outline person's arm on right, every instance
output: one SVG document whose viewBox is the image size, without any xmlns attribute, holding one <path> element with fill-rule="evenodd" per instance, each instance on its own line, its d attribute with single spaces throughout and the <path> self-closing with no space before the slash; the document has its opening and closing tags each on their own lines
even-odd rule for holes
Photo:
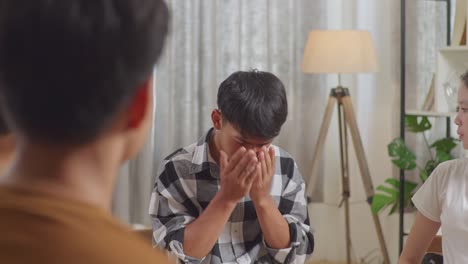
<svg viewBox="0 0 468 264">
<path fill-rule="evenodd" d="M 422 214 L 418 212 L 405 245 L 402 253 L 399 260 L 399 264 L 420 264 L 429 246 L 436 234 L 440 227 L 440 222 L 433 221 L 426 217 Z"/>
<path fill-rule="evenodd" d="M 399 260 L 400 264 L 416 263 L 420 264 L 428 248 L 441 225 L 441 217 L 443 204 L 441 200 L 445 200 L 447 185 L 451 178 L 452 161 L 444 162 L 438 165 L 417 192 L 412 196 L 412 201 L 418 210 L 416 217 L 407 240 L 406 240 L 404 248 Z"/>
<path fill-rule="evenodd" d="M 255 152 L 241 147 L 228 162 L 227 155 L 221 151 L 220 160 L 220 173 L 221 183 L 220 190 L 199 217 L 185 227 L 183 247 L 186 254 L 192 257 L 200 259 L 206 256 L 212 249 L 222 232 L 232 212 L 239 200 L 248 193 L 257 174 L 258 162 Z"/>
</svg>

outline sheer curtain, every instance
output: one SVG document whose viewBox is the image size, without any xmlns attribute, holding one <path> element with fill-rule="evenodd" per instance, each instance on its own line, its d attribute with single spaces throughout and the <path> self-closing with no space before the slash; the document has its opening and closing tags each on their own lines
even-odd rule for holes
<svg viewBox="0 0 468 264">
<path fill-rule="evenodd" d="M 308 171 L 307 164 L 313 147 L 324 106 L 324 99 L 328 92 L 324 78 L 319 76 L 306 76 L 300 72 L 300 63 L 304 44 L 309 30 L 325 27 L 325 1 L 243 0 L 234 0 L 224 1 L 212 0 L 198 1 L 174 0 L 169 2 L 172 13 L 172 31 L 162 58 L 159 63 L 155 72 L 155 122 L 152 137 L 143 154 L 123 168 L 117 187 L 113 212 L 125 221 L 149 224 L 147 213 L 148 200 L 157 169 L 162 159 L 178 148 L 194 142 L 211 127 L 210 113 L 216 106 L 216 97 L 219 83 L 235 71 L 256 69 L 275 73 L 285 84 L 290 107 L 288 119 L 275 143 L 288 150 L 295 157 L 304 174 Z M 315 195 L 320 199 L 320 193 Z"/>
<path fill-rule="evenodd" d="M 125 222 L 150 224 L 147 212 L 148 202 L 158 166 L 163 158 L 179 148 L 195 141 L 211 126 L 210 113 L 216 106 L 216 95 L 219 84 L 234 71 L 256 69 L 273 72 L 283 81 L 286 87 L 289 105 L 289 115 L 280 135 L 275 142 L 293 155 L 304 177 L 309 175 L 312 156 L 329 90 L 338 84 L 335 75 L 307 75 L 300 72 L 300 64 L 308 31 L 315 29 L 365 29 L 370 31 L 375 42 L 380 71 L 375 74 L 343 75 L 343 85 L 350 88 L 359 126 L 373 181 L 375 186 L 398 173 L 387 157 L 386 146 L 399 133 L 400 40 L 400 1 L 390 0 L 219 0 L 169 0 L 172 13 L 172 32 L 168 39 L 164 53 L 155 71 L 155 121 L 150 139 L 141 154 L 122 168 L 117 184 L 114 201 L 113 212 Z M 341 261 L 345 259 L 343 208 L 337 208 L 341 198 L 339 162 L 338 129 L 335 112 L 325 146 L 319 180 L 312 197 L 315 202 L 309 208 L 317 242 L 314 258 Z M 407 95 L 409 104 L 419 105 L 424 98 L 419 87 L 426 86 L 426 75 L 420 72 L 421 56 L 435 67 L 432 51 L 426 49 L 426 41 L 436 41 L 439 31 L 430 34 L 432 39 L 427 40 L 427 30 L 434 28 L 445 18 L 432 22 L 433 15 L 441 13 L 444 7 L 433 1 L 408 1 L 407 15 L 413 19 L 408 21 L 407 30 L 415 32 L 408 42 L 419 50 L 418 55 L 409 54 L 410 70 L 421 74 L 413 76 L 419 85 L 408 85 Z M 364 259 L 369 263 L 374 263 L 379 258 L 378 243 L 352 147 L 350 153 L 351 197 L 351 224 L 354 259 Z M 382 215 L 381 219 L 392 263 L 396 263 L 398 242 L 398 220 L 396 215 L 389 217 Z M 374 256 L 374 262 L 368 260 Z"/>
</svg>

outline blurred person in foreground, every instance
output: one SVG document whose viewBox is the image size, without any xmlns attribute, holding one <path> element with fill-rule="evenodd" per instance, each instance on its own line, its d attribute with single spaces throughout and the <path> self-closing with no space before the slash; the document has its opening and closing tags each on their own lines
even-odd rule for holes
<svg viewBox="0 0 468 264">
<path fill-rule="evenodd" d="M 144 142 L 152 120 L 152 70 L 161 53 L 168 28 L 169 13 L 166 4 L 161 0 L 0 0 L 0 106 L 8 125 L 16 140 L 16 155 L 11 168 L 0 180 L 0 263 L 84 263 L 88 264 L 121 263 L 167 263 L 166 255 L 156 250 L 111 216 L 111 199 L 118 170 L 123 162 L 135 156 Z"/>
<path fill-rule="evenodd" d="M 9 166 L 12 160 L 14 155 L 15 143 L 13 135 L 11 134 L 6 125 L 5 121 L 0 113 L 0 177 L 3 175 Z"/>
</svg>

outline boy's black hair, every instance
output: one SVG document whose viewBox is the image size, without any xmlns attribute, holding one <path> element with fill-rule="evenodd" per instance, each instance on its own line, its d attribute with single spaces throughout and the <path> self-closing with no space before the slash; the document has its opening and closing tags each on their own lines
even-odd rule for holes
<svg viewBox="0 0 468 264">
<path fill-rule="evenodd" d="M 244 135 L 249 136 L 253 136 L 265 139 L 272 139 L 278 135 L 282 126 L 286 120 L 288 112 L 286 93 L 283 83 L 274 75 L 268 72 L 254 70 L 249 72 L 239 71 L 234 73 L 221 83 L 218 92 L 217 101 L 218 107 L 222 114 L 223 119 L 226 120 L 239 130 Z"/>
<path fill-rule="evenodd" d="M 5 111 L 8 123 L 13 132 L 18 131 L 24 136 L 36 140 L 59 144 L 66 143 L 76 144 L 93 140 L 110 123 L 117 112 L 123 109 L 139 88 L 150 76 L 154 66 L 161 53 L 168 28 L 169 13 L 164 0 L 0 0 L 0 105 Z"/>
</svg>

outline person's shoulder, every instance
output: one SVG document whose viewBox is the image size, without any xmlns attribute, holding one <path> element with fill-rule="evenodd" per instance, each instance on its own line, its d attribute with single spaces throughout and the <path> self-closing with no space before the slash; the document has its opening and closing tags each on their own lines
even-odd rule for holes
<svg viewBox="0 0 468 264">
<path fill-rule="evenodd" d="M 111 233 L 107 232 L 97 232 L 94 241 L 89 241 L 82 246 L 87 248 L 80 248 L 78 245 L 79 252 L 81 252 L 81 256 L 76 256 L 77 259 L 85 260 L 87 261 L 81 263 L 95 264 L 106 263 L 140 263 L 144 264 L 157 263 L 169 263 L 167 255 L 157 249 L 153 249 L 150 245 L 152 241 L 145 241 L 136 236 L 136 234 L 126 234 L 122 232 Z M 97 234 L 104 238 L 101 239 L 97 238 Z M 72 255 L 77 252 L 73 252 Z"/>
<path fill-rule="evenodd" d="M 192 166 L 193 157 L 197 147 L 196 143 L 178 149 L 166 157 L 162 162 L 159 169 L 158 174 L 162 174 L 161 173 L 166 170 L 174 171 L 173 172 L 182 170 L 185 171 L 183 168 L 187 167 L 188 168 Z"/>
<path fill-rule="evenodd" d="M 452 178 L 464 178 L 466 174 L 467 176 L 468 174 L 468 159 L 466 158 L 457 158 L 459 159 L 455 159 L 443 162 L 438 165 L 434 172 L 435 175 L 438 175 L 438 177 L 442 177 L 446 179 L 449 177 Z"/>
<path fill-rule="evenodd" d="M 275 154 L 276 158 L 292 159 L 290 160 L 294 161 L 294 159 L 292 155 L 284 149 L 276 145 L 273 145 L 272 143 L 271 148 L 272 146 L 275 150 Z"/>
<path fill-rule="evenodd" d="M 107 212 L 101 209 L 82 202 L 57 198 L 49 195 L 29 191 L 15 190 L 8 190 L 11 194 L 7 196 L 17 198 L 12 202 L 2 201 L 2 207 L 7 209 L 0 209 L 0 231 L 4 236 L 0 237 L 0 244 L 8 246 L 15 240 L 15 246 L 18 250 L 6 256 L 0 256 L 0 263 L 24 263 L 16 260 L 25 258 L 23 252 L 28 251 L 27 259 L 37 263 L 48 263 L 52 260 L 56 263 L 85 263 L 89 264 L 112 263 L 166 263 L 164 254 L 151 248 L 151 241 L 145 241 L 132 232 L 129 228 L 115 219 Z M 0 194 L 5 193 L 4 188 L 0 188 Z M 14 207 L 15 211 L 8 209 Z"/>
<path fill-rule="evenodd" d="M 282 148 L 278 146 L 274 145 L 270 145 L 275 149 L 275 157 L 276 161 L 277 173 L 280 172 L 281 175 L 290 179 L 292 179 L 301 183 L 303 182 L 302 176 L 301 176 L 297 165 L 292 155 Z"/>
<path fill-rule="evenodd" d="M 197 144 L 195 143 L 193 143 L 189 145 L 178 149 L 173 152 L 164 158 L 164 161 L 167 162 L 173 162 L 179 160 L 185 160 L 190 159 L 191 161 L 194 152 L 197 146 Z"/>
<path fill-rule="evenodd" d="M 98 235 L 104 239 L 94 238 L 103 246 L 100 248 L 101 254 L 95 258 L 103 260 L 100 263 L 156 263 L 168 263 L 168 256 L 160 250 L 152 248 L 151 241 L 147 241 L 133 232 L 122 226 L 121 228 L 105 230 L 103 229 Z M 108 238 L 113 238 L 112 240 Z"/>
<path fill-rule="evenodd" d="M 68 226 L 68 230 L 60 230 L 60 232 L 66 231 L 68 236 L 74 237 L 75 241 L 70 242 L 72 246 L 69 249 L 73 255 L 77 252 L 86 252 L 88 256 L 89 260 L 81 263 L 147 263 L 167 263 L 167 259 L 161 251 L 152 248 L 151 244 L 152 240 L 147 240 L 141 235 L 116 219 L 109 214 L 102 214 L 96 213 L 90 220 L 79 217 L 75 223 Z M 82 230 L 81 226 L 87 226 L 89 231 Z M 93 213 L 91 210 L 89 214 Z"/>
<path fill-rule="evenodd" d="M 201 148 L 195 143 L 187 146 L 179 149 L 175 151 L 164 159 L 160 165 L 157 174 L 158 175 L 157 181 L 163 183 L 158 186 L 167 186 L 181 178 L 190 178 L 194 176 L 191 173 L 194 166 L 194 156 L 197 151 L 197 148 Z"/>
<path fill-rule="evenodd" d="M 454 159 L 442 162 L 436 168 L 437 173 L 442 174 L 447 174 L 458 173 L 462 171 L 466 171 L 468 168 L 468 159 L 466 158 L 457 158 L 459 159 Z"/>
<path fill-rule="evenodd" d="M 428 180 L 425 181 L 425 184 L 439 186 L 439 188 L 444 189 L 448 188 L 449 185 L 458 185 L 463 183 L 461 182 L 465 182 L 468 174 L 468 158 L 457 158 L 459 159 L 454 159 L 442 162 L 443 163 L 438 164 L 436 168 L 432 172 L 429 176 Z"/>
</svg>

